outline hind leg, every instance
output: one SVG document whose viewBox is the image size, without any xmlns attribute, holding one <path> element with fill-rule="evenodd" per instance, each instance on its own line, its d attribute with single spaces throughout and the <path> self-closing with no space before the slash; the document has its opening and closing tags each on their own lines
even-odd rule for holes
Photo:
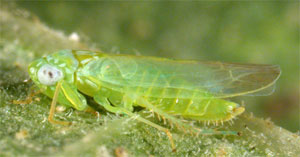
<svg viewBox="0 0 300 157">
<path fill-rule="evenodd" d="M 148 120 L 143 118 L 137 114 L 136 114 L 129 110 L 132 108 L 133 108 L 132 105 L 131 101 L 128 101 L 124 100 L 124 106 L 128 107 L 130 109 L 128 109 L 124 107 L 116 107 L 112 106 L 108 99 L 99 95 L 98 95 L 94 97 L 94 100 L 101 105 L 107 110 L 114 113 L 123 113 L 139 121 L 149 125 L 157 129 L 166 133 L 170 141 L 171 145 L 173 151 L 175 151 L 175 146 L 173 140 L 172 135 L 169 130 Z"/>
<path fill-rule="evenodd" d="M 183 130 L 184 132 L 188 131 L 192 134 L 196 134 L 196 135 L 200 134 L 205 135 L 214 135 L 218 134 L 225 135 L 237 135 L 238 133 L 234 131 L 219 131 L 212 129 L 201 129 L 189 124 L 185 123 L 181 120 L 163 111 L 156 107 L 148 101 L 145 99 L 141 97 L 140 97 L 136 99 L 136 101 L 139 105 L 140 104 L 145 107 L 152 110 L 159 115 L 169 120 L 170 122 L 175 124 L 178 128 Z"/>
</svg>

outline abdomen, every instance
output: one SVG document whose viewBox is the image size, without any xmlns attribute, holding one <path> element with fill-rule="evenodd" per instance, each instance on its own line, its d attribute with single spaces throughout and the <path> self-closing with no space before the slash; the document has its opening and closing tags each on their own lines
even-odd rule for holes
<svg viewBox="0 0 300 157">
<path fill-rule="evenodd" d="M 221 99 L 206 98 L 202 98 L 196 97 L 192 99 L 186 98 L 157 98 L 149 97 L 151 98 L 146 98 L 150 103 L 165 112 L 171 115 L 176 115 L 181 116 L 185 118 L 197 120 L 202 121 L 225 121 L 229 120 L 233 118 L 234 109 L 239 107 L 239 105 L 235 103 Z"/>
</svg>

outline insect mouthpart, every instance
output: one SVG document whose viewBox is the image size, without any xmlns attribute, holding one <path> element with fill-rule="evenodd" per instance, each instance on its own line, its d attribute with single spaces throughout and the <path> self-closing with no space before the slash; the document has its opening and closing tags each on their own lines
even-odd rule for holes
<svg viewBox="0 0 300 157">
<path fill-rule="evenodd" d="M 55 67 L 48 64 L 44 65 L 43 65 L 39 70 L 37 74 L 38 79 L 42 84 L 47 85 L 53 85 L 58 81 L 63 78 L 63 74 L 61 70 Z"/>
</svg>

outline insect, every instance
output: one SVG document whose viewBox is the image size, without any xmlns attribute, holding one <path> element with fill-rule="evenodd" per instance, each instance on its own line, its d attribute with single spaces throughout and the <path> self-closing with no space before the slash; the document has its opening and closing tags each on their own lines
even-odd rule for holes
<svg viewBox="0 0 300 157">
<path fill-rule="evenodd" d="M 67 107 L 72 107 L 81 111 L 85 110 L 88 106 L 85 95 L 92 97 L 100 105 L 110 112 L 124 114 L 135 117 L 138 120 L 165 132 L 169 138 L 173 149 L 175 149 L 171 134 L 169 130 L 136 114 L 133 112 L 134 106 L 140 106 L 152 111 L 164 118 L 174 123 L 183 127 L 192 127 L 187 125 L 176 117 L 214 123 L 222 123 L 229 120 L 243 113 L 245 108 L 236 103 L 224 99 L 241 95 L 267 95 L 273 92 L 275 83 L 280 75 L 280 67 L 273 65 L 235 64 L 231 63 L 211 62 L 204 62 L 188 60 L 175 60 L 162 58 L 112 54 L 107 54 L 100 52 L 73 50 L 62 50 L 46 57 L 36 60 L 29 65 L 29 74 L 34 83 L 39 87 L 44 94 L 53 99 L 51 104 L 50 113 L 48 119 L 51 123 L 68 124 L 67 122 L 58 121 L 53 119 L 56 102 Z"/>
</svg>

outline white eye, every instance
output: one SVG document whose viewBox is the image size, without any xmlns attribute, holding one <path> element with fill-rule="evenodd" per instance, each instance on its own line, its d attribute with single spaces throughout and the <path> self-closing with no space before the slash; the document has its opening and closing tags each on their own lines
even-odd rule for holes
<svg viewBox="0 0 300 157">
<path fill-rule="evenodd" d="M 47 65 L 43 65 L 39 70 L 37 75 L 38 77 L 38 79 L 42 84 L 47 85 L 53 85 L 59 80 L 63 77 L 63 73 L 61 72 L 62 71 L 53 66 L 46 64 Z"/>
</svg>

